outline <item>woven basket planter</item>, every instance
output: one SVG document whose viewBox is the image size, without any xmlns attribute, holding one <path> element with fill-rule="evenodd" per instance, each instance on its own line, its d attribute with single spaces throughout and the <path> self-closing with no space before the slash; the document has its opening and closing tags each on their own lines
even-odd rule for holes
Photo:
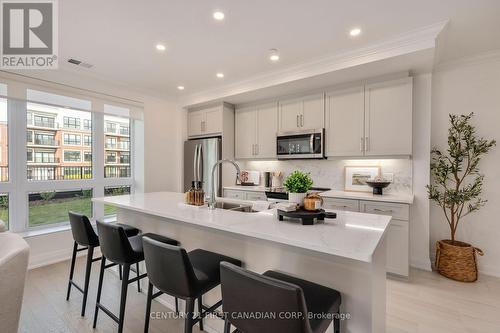
<svg viewBox="0 0 500 333">
<path fill-rule="evenodd" d="M 441 240 L 436 243 L 436 260 L 435 265 L 438 272 L 445 277 L 458 281 L 465 282 L 472 282 L 476 281 L 478 276 L 477 265 L 477 255 L 483 255 L 483 251 L 478 248 L 474 247 L 467 243 L 456 241 L 453 244 L 451 240 Z"/>
</svg>

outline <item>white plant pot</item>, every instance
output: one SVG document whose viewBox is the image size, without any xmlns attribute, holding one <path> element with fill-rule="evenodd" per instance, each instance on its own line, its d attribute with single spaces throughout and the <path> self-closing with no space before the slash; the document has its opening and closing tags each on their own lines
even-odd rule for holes
<svg viewBox="0 0 500 333">
<path fill-rule="evenodd" d="M 303 206 L 304 200 L 305 196 L 306 198 L 307 193 L 289 193 L 288 196 L 288 201 L 291 203 L 295 203 L 299 205 L 299 206 Z"/>
</svg>

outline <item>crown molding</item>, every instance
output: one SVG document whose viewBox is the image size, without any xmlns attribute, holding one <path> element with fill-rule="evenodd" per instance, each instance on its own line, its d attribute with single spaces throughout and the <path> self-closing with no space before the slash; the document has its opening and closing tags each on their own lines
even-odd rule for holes
<svg viewBox="0 0 500 333">
<path fill-rule="evenodd" d="M 494 50 L 477 54 L 472 56 L 464 57 L 447 61 L 442 62 L 437 64 L 434 68 L 434 72 L 440 72 L 449 70 L 453 70 L 459 68 L 471 66 L 483 64 L 500 61 L 500 49 L 496 49 L 498 50 Z"/>
<path fill-rule="evenodd" d="M 443 21 L 398 35 L 390 39 L 379 42 L 359 49 L 342 52 L 285 68 L 280 70 L 254 76 L 244 80 L 217 88 L 194 93 L 186 96 L 179 100 L 184 107 L 189 107 L 201 104 L 231 96 L 278 85 L 319 75 L 337 71 L 390 58 L 408 54 L 436 47 L 436 39 L 449 21 Z"/>
</svg>

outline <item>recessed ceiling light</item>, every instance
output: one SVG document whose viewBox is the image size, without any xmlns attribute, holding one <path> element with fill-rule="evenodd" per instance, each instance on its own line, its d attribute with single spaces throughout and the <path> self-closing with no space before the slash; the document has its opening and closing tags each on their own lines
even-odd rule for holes
<svg viewBox="0 0 500 333">
<path fill-rule="evenodd" d="M 274 62 L 278 61 L 280 58 L 279 54 L 277 49 L 270 49 L 270 54 L 269 59 Z"/>
<path fill-rule="evenodd" d="M 361 29 L 359 28 L 354 28 L 350 30 L 350 35 L 354 37 L 360 35 L 361 33 Z"/>
<path fill-rule="evenodd" d="M 166 46 L 160 43 L 156 45 L 156 49 L 159 51 L 164 51 L 166 50 Z"/>
<path fill-rule="evenodd" d="M 225 18 L 225 14 L 224 13 L 220 11 L 217 11 L 213 13 L 213 18 L 216 20 L 220 21 L 224 19 Z"/>
<path fill-rule="evenodd" d="M 224 74 L 222 73 L 217 73 L 216 76 L 218 78 L 223 78 L 224 76 Z"/>
<path fill-rule="evenodd" d="M 183 90 L 186 88 L 183 86 L 177 86 L 177 89 L 179 90 Z"/>
</svg>

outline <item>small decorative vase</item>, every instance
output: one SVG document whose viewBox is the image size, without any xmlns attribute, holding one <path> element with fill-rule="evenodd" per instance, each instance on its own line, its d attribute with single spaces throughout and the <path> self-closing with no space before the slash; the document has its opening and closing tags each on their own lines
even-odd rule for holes
<svg viewBox="0 0 500 333">
<path fill-rule="evenodd" d="M 303 206 L 304 198 L 306 197 L 307 193 L 289 193 L 288 196 L 288 200 L 289 202 L 298 204 L 299 206 Z"/>
</svg>

